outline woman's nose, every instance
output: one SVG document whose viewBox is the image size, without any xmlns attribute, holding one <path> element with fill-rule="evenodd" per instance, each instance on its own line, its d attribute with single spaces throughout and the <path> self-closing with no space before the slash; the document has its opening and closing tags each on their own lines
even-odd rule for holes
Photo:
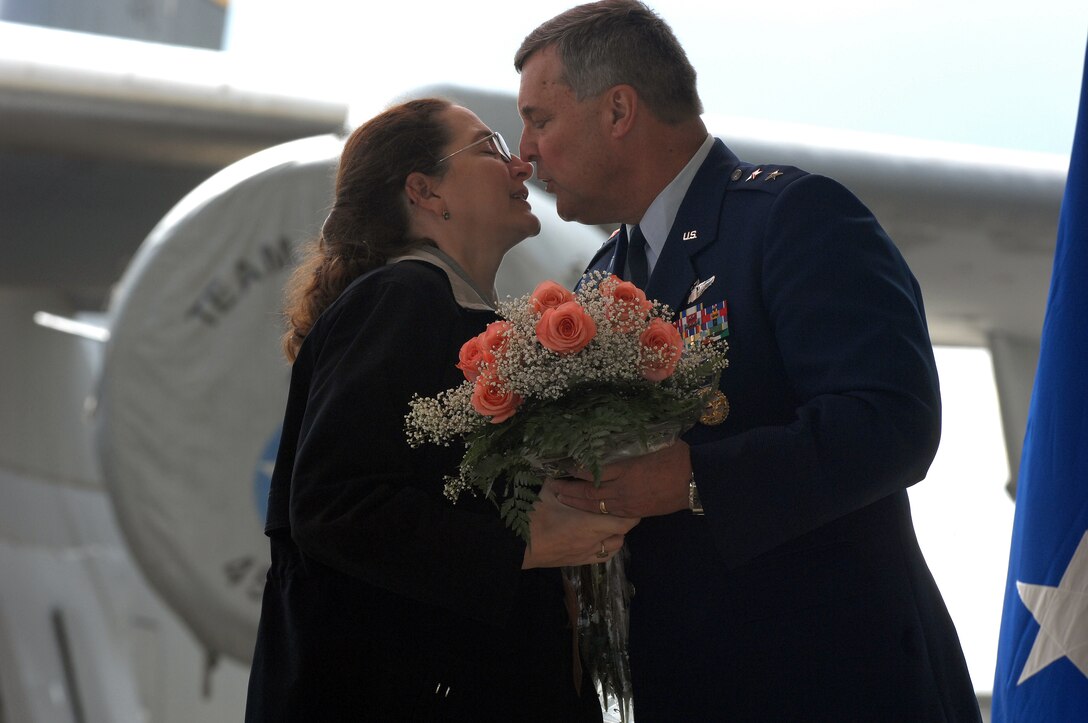
<svg viewBox="0 0 1088 723">
<path fill-rule="evenodd" d="M 513 155 L 509 164 L 511 175 L 517 179 L 523 178 L 527 180 L 532 177 L 534 169 L 531 163 L 524 161 L 517 155 Z"/>
</svg>

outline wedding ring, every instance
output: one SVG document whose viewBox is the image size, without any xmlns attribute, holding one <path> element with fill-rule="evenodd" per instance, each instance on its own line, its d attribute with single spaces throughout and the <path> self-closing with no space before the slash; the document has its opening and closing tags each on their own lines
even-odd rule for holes
<svg viewBox="0 0 1088 723">
<path fill-rule="evenodd" d="M 599 509 L 600 513 L 605 515 L 609 514 L 605 504 L 605 500 L 601 499 L 599 502 Z"/>
<path fill-rule="evenodd" d="M 602 540 L 601 546 L 601 550 L 595 555 L 600 559 L 604 559 L 608 557 L 608 553 L 605 547 L 605 544 Z"/>
</svg>

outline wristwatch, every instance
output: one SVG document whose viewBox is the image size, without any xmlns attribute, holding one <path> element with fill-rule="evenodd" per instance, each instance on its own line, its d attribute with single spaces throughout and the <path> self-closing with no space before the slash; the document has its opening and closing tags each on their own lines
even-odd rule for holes
<svg viewBox="0 0 1088 723">
<path fill-rule="evenodd" d="M 704 515 L 704 510 L 699 495 L 695 480 L 694 472 L 692 472 L 689 482 L 688 501 L 689 510 L 695 515 Z"/>
</svg>

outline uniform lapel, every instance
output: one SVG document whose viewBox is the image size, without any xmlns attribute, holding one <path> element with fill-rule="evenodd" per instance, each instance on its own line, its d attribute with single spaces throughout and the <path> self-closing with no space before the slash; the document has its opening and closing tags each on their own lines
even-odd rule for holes
<svg viewBox="0 0 1088 723">
<path fill-rule="evenodd" d="M 695 263 L 698 254 L 717 239 L 722 198 L 731 173 L 738 163 L 738 159 L 720 140 L 716 140 L 708 156 L 695 176 L 681 205 L 646 290 L 648 297 L 666 303 L 675 315 L 684 308 L 688 293 L 699 280 Z"/>
<path fill-rule="evenodd" d="M 607 272 L 623 278 L 625 277 L 626 261 L 626 255 L 628 247 L 628 237 L 626 224 L 621 224 L 620 228 L 613 234 L 615 237 L 615 244 L 612 255 L 607 267 Z"/>
</svg>

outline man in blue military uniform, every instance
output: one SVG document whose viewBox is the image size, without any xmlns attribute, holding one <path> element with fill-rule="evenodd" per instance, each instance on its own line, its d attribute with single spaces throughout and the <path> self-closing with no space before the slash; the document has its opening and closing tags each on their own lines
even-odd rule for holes
<svg viewBox="0 0 1088 723">
<path fill-rule="evenodd" d="M 940 438 L 940 395 L 919 287 L 898 251 L 869 211 L 841 184 L 794 168 L 745 164 L 705 130 L 692 67 L 668 26 L 643 4 L 629 0 L 607 0 L 570 9 L 527 36 L 514 61 L 522 77 L 518 101 L 524 123 L 521 156 L 534 162 L 563 219 L 595 224 L 623 223 L 590 265 L 629 278 L 676 311 L 683 332 L 726 337 L 730 356 L 715 408 L 675 446 L 606 468 L 602 485 L 558 481 L 561 502 L 587 510 L 644 518 L 627 536 L 632 585 L 630 652 L 637 723 L 661 721 L 978 721 L 980 715 L 956 632 L 915 539 L 906 488 L 925 477 Z"/>
</svg>

